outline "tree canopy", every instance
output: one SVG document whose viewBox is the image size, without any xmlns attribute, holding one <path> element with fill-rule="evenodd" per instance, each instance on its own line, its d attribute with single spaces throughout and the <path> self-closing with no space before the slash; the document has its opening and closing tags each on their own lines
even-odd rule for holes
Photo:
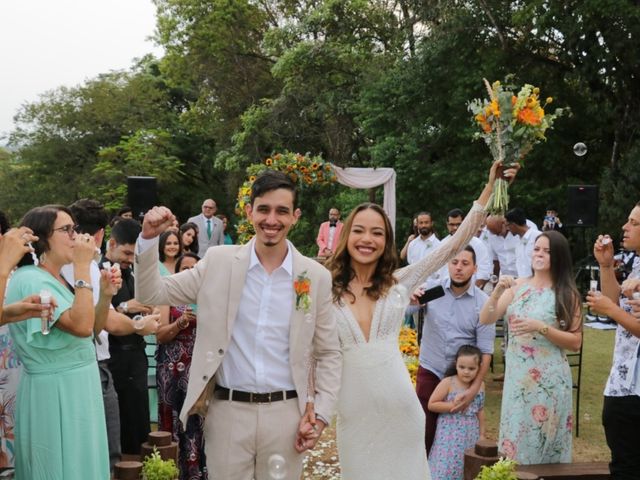
<svg viewBox="0 0 640 480">
<path fill-rule="evenodd" d="M 161 199 L 183 218 L 197 211 L 203 198 L 214 197 L 222 211 L 231 213 L 246 167 L 276 152 L 289 151 L 318 155 L 339 166 L 383 166 L 397 169 L 398 231 L 402 237 L 415 211 L 429 209 L 441 223 L 448 209 L 468 206 L 483 184 L 491 157 L 485 145 L 472 139 L 473 128 L 466 102 L 483 95 L 483 76 L 492 81 L 513 73 L 519 83 L 534 83 L 559 106 L 569 106 L 573 116 L 557 121 L 547 140 L 532 151 L 517 183 L 512 187 L 512 206 L 521 206 L 538 222 L 548 204 L 558 205 L 561 215 L 566 215 L 566 187 L 570 184 L 598 184 L 601 188 L 600 228 L 616 233 L 631 206 L 640 198 L 640 178 L 637 173 L 640 75 L 640 5 L 632 0 L 550 1 L 440 0 L 157 0 L 157 42 L 165 48 L 165 57 L 138 59 L 128 71 L 104 74 L 77 87 L 59 87 L 19 110 L 7 153 L 0 156 L 1 191 L 0 207 L 16 219 L 32 206 L 47 203 L 67 203 L 84 196 L 98 198 L 114 209 L 124 203 L 126 175 L 157 175 Z M 367 195 L 335 189 L 327 199 L 309 199 L 296 234 L 311 251 L 316 227 L 333 203 L 344 209 Z M 588 155 L 578 158 L 571 151 L 579 140 L 588 146 Z"/>
</svg>

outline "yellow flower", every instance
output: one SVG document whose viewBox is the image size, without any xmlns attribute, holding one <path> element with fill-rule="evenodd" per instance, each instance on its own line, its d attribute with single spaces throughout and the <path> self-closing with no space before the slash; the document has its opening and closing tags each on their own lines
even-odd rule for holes
<svg viewBox="0 0 640 480">
<path fill-rule="evenodd" d="M 551 104 L 553 102 L 553 98 L 551 97 L 547 97 L 546 102 L 546 104 Z"/>
<path fill-rule="evenodd" d="M 269 158 L 268 157 L 265 161 L 265 163 L 267 166 L 271 166 L 273 163 L 273 159 Z"/>
<path fill-rule="evenodd" d="M 492 115 L 499 118 L 500 116 L 500 111 L 499 106 L 497 100 L 492 100 L 489 106 L 490 110 Z"/>
<path fill-rule="evenodd" d="M 533 94 L 537 96 L 538 94 L 539 96 L 540 90 L 538 87 L 536 87 L 534 88 L 533 89 Z"/>
<path fill-rule="evenodd" d="M 249 177 L 249 181 L 252 183 L 255 182 L 256 178 L 256 177 L 257 176 L 253 175 Z"/>
</svg>

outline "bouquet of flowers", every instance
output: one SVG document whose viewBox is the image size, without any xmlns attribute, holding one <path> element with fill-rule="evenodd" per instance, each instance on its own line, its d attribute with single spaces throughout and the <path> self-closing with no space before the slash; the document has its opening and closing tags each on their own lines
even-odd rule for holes
<svg viewBox="0 0 640 480">
<path fill-rule="evenodd" d="M 552 103 L 553 99 L 549 97 L 541 104 L 539 88 L 526 84 L 516 93 L 517 86 L 509 85 L 504 86 L 497 80 L 491 85 L 484 79 L 489 99 L 475 99 L 469 102 L 468 108 L 473 114 L 473 121 L 476 126 L 480 127 L 480 131 L 474 134 L 474 138 L 482 138 L 489 147 L 494 160 L 502 160 L 504 170 L 516 162 L 521 162 L 537 142 L 546 140 L 545 131 L 552 126 L 555 119 L 563 115 L 568 109 L 558 108 L 552 113 L 545 112 L 545 108 Z M 495 182 L 493 193 L 486 208 L 490 214 L 503 215 L 508 207 L 508 180 L 499 177 Z"/>
</svg>

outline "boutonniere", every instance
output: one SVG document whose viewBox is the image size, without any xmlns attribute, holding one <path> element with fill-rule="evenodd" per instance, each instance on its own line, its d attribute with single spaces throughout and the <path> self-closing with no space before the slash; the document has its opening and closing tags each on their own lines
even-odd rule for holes
<svg viewBox="0 0 640 480">
<path fill-rule="evenodd" d="M 296 295 L 296 310 L 300 310 L 302 309 L 305 313 L 309 311 L 311 306 L 310 289 L 311 283 L 306 270 L 300 274 L 294 282 L 294 288 Z"/>
</svg>

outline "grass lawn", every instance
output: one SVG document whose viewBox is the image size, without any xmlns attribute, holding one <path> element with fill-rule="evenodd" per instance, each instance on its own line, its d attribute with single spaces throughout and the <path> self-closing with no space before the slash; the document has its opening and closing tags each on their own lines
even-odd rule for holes
<svg viewBox="0 0 640 480">
<path fill-rule="evenodd" d="M 610 461 L 610 454 L 605 441 L 601 418 L 604 386 L 610 369 L 615 335 L 615 330 L 603 331 L 585 328 L 584 333 L 583 359 L 579 419 L 580 437 L 574 438 L 573 457 L 575 462 Z M 303 478 L 322 480 L 339 479 L 339 463 L 335 440 L 335 426 L 330 426 L 325 432 L 316 449 L 307 456 Z M 489 373 L 486 383 L 487 389 L 486 405 L 487 429 L 488 436 L 497 441 L 500 410 L 502 383 L 491 380 L 493 376 L 502 373 L 502 359 L 499 347 L 497 344 L 494 374 Z M 574 389 L 574 413 L 576 391 Z"/>
</svg>

